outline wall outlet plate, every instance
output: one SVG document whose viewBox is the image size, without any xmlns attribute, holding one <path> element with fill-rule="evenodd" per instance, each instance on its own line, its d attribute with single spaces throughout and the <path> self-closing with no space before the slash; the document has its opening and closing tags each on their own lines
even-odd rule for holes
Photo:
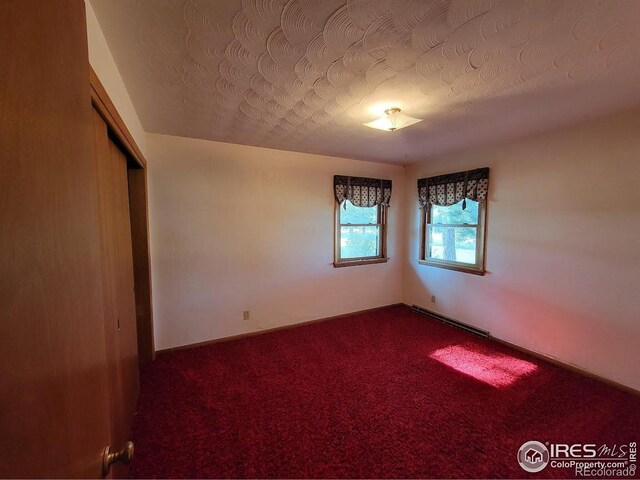
<svg viewBox="0 0 640 480">
<path fill-rule="evenodd" d="M 245 321 L 250 319 L 250 311 L 243 311 L 243 320 L 245 320 Z"/>
</svg>

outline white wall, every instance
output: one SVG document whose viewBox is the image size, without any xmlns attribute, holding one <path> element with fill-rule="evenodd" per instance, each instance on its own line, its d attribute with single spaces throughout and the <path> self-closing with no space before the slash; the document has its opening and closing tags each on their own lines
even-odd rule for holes
<svg viewBox="0 0 640 480">
<path fill-rule="evenodd" d="M 131 134 L 142 153 L 146 156 L 145 133 L 135 109 L 117 67 L 90 2 L 85 0 L 89 57 L 89 61 Z"/>
<path fill-rule="evenodd" d="M 404 167 L 395 166 L 177 137 L 148 134 L 150 223 L 155 335 L 156 349 L 163 349 L 401 302 L 403 243 L 400 230 L 404 222 Z M 342 174 L 393 179 L 393 190 L 389 218 L 388 254 L 391 260 L 384 264 L 337 268 L 332 267 L 334 224 L 333 174 Z M 243 321 L 243 310 L 251 311 L 251 320 Z"/>
<path fill-rule="evenodd" d="M 423 162 L 407 169 L 407 254 L 404 272 L 404 303 L 416 304 L 488 330 L 497 337 L 638 389 L 640 383 L 640 110 L 606 118 L 583 125 L 496 146 L 466 151 Z M 418 264 L 419 220 L 415 183 L 418 178 L 474 168 L 491 166 L 489 194 L 486 266 L 489 273 L 482 277 Z M 430 295 L 436 295 L 436 304 L 430 304 Z"/>
</svg>

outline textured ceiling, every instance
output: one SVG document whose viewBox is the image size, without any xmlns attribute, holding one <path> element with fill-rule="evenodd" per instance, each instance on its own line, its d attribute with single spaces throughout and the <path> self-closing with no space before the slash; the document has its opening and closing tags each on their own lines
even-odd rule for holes
<svg viewBox="0 0 640 480">
<path fill-rule="evenodd" d="M 145 129 L 152 132 L 377 161 L 407 163 L 449 150 L 560 126 L 585 118 L 640 104 L 640 1 L 538 0 L 106 0 L 90 0 Z M 407 114 L 425 121 L 393 133 L 373 130 L 361 125 L 379 116 L 388 106 L 399 106 Z"/>
</svg>

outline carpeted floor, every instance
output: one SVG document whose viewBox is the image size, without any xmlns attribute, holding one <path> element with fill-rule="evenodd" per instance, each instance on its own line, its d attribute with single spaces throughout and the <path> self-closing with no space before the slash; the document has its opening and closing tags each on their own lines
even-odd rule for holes
<svg viewBox="0 0 640 480">
<path fill-rule="evenodd" d="M 640 397 L 620 391 L 414 313 L 405 307 L 391 307 L 378 311 L 179 352 L 161 355 L 142 373 L 139 412 L 134 421 L 133 434 L 137 453 L 130 472 L 135 477 L 274 477 L 285 478 L 492 477 L 576 477 L 573 471 L 547 468 L 538 474 L 527 474 L 515 461 L 520 444 L 530 440 L 557 443 L 621 443 L 640 440 Z"/>
</svg>

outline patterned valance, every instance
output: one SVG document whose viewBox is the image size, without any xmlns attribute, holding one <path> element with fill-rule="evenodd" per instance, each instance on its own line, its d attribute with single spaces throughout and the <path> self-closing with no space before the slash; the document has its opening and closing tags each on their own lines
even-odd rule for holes
<svg viewBox="0 0 640 480">
<path fill-rule="evenodd" d="M 484 202 L 487 196 L 489 177 L 489 167 L 420 179 L 417 180 L 419 203 L 420 207 L 423 208 L 428 205 L 448 206 L 463 200 L 462 208 L 466 209 L 466 199 L 471 199 L 480 202 Z"/>
<path fill-rule="evenodd" d="M 350 200 L 353 205 L 361 207 L 370 207 L 376 205 L 389 206 L 390 202 L 392 186 L 392 181 L 388 180 L 358 177 L 353 177 L 336 175 L 334 178 L 334 188 L 335 198 L 338 204 L 342 204 L 345 200 Z"/>
</svg>

